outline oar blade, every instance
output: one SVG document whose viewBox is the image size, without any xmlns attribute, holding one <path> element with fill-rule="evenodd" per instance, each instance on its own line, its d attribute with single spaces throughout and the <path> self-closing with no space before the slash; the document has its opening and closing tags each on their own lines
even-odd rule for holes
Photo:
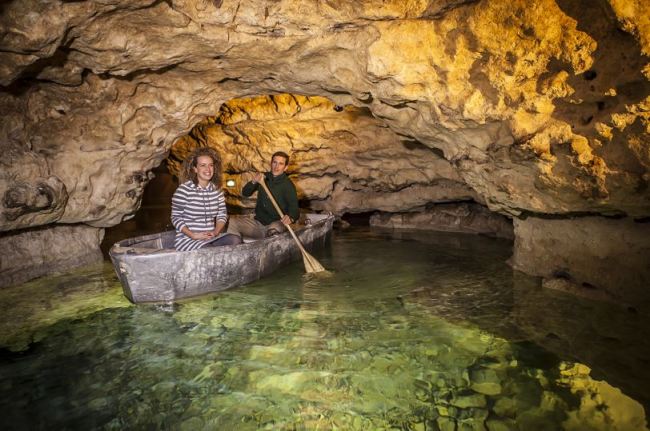
<svg viewBox="0 0 650 431">
<path fill-rule="evenodd" d="M 289 224 L 287 227 L 293 238 L 297 244 L 303 256 L 306 272 L 311 273 L 326 272 L 325 268 L 312 256 L 306 252 L 302 244 Z M 271 201 L 281 219 L 284 215 L 282 210 L 277 203 L 273 195 L 270 191 L 263 177 L 262 178 L 259 184 L 260 184 L 264 190 Z"/>
<path fill-rule="evenodd" d="M 315 258 L 305 251 L 303 254 L 303 259 L 305 267 L 306 272 L 311 273 L 323 272 L 326 271 L 325 269 Z"/>
</svg>

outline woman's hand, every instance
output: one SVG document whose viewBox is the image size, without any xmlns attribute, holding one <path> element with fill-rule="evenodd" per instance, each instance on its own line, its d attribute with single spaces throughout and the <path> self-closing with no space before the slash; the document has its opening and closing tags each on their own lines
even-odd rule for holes
<svg viewBox="0 0 650 431">
<path fill-rule="evenodd" d="M 195 240 L 205 240 L 210 239 L 214 236 L 212 231 L 208 231 L 210 232 L 191 232 L 190 238 L 194 239 Z"/>
<path fill-rule="evenodd" d="M 206 240 L 212 238 L 212 232 L 194 232 L 190 230 L 187 226 L 184 226 L 181 230 L 181 232 L 188 236 L 190 238 L 194 240 Z"/>
<path fill-rule="evenodd" d="M 181 230 L 182 234 L 183 233 L 189 237 L 194 240 L 207 240 L 212 239 L 218 236 L 223 230 L 225 226 L 225 222 L 219 220 L 215 225 L 214 229 L 210 231 L 198 232 L 194 232 L 190 230 L 186 225 Z"/>
<path fill-rule="evenodd" d="M 220 235 L 223 231 L 225 226 L 225 222 L 221 221 L 217 221 L 215 224 L 215 228 L 212 231 L 208 232 L 210 236 L 210 238 L 214 238 Z"/>
<path fill-rule="evenodd" d="M 211 239 L 212 238 L 216 237 L 221 233 L 221 229 L 217 228 L 215 228 L 215 229 L 209 232 L 208 233 Z"/>
</svg>

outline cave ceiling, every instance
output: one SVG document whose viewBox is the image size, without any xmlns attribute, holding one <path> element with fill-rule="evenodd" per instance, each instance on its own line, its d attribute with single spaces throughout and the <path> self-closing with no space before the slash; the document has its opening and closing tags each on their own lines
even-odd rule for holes
<svg viewBox="0 0 650 431">
<path fill-rule="evenodd" d="M 527 213 L 558 216 L 582 213 L 639 217 L 650 216 L 650 3 L 642 0 L 436 1 L 309 1 L 149 0 L 55 1 L 19 0 L 0 3 L 0 147 L 0 188 L 3 231 L 56 223 L 83 223 L 104 228 L 118 223 L 137 209 L 151 170 L 169 155 L 173 145 L 199 124 L 200 137 L 218 142 L 230 175 L 263 168 L 264 159 L 281 144 L 295 156 L 295 178 L 302 197 L 316 208 L 338 212 L 409 211 L 435 201 L 474 200 L 511 217 Z M 205 122 L 233 99 L 256 103 L 268 111 L 269 102 L 287 101 L 289 108 L 274 108 L 292 115 L 254 120 L 250 107 L 240 108 L 246 115 L 215 128 Z M 292 112 L 297 105 L 308 112 Z"/>
</svg>

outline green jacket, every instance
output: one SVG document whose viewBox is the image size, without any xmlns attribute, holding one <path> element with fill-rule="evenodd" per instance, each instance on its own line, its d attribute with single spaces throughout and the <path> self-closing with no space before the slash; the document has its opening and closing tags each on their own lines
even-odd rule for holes
<svg viewBox="0 0 650 431">
<path fill-rule="evenodd" d="M 265 180 L 268 187 L 282 211 L 290 216 L 295 222 L 299 217 L 299 210 L 296 190 L 294 185 L 285 173 L 275 177 L 268 171 L 265 175 Z M 255 218 L 265 226 L 280 218 L 272 203 L 261 186 L 257 183 L 249 182 L 244 185 L 242 192 L 243 196 L 248 197 L 252 195 L 257 190 L 258 194 L 255 210 Z"/>
</svg>

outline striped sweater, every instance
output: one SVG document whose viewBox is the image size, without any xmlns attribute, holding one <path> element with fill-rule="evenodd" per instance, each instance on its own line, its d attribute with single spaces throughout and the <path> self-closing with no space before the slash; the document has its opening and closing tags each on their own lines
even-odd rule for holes
<svg viewBox="0 0 650 431">
<path fill-rule="evenodd" d="M 211 240 L 194 240 L 181 232 L 182 227 L 187 227 L 193 232 L 202 232 L 214 230 L 217 221 L 227 222 L 227 210 L 223 191 L 216 188 L 211 182 L 205 189 L 195 184 L 191 181 L 187 181 L 179 186 L 172 197 L 171 221 L 176 230 L 175 243 L 175 248 L 180 251 L 185 251 L 198 249 L 208 244 Z"/>
</svg>

